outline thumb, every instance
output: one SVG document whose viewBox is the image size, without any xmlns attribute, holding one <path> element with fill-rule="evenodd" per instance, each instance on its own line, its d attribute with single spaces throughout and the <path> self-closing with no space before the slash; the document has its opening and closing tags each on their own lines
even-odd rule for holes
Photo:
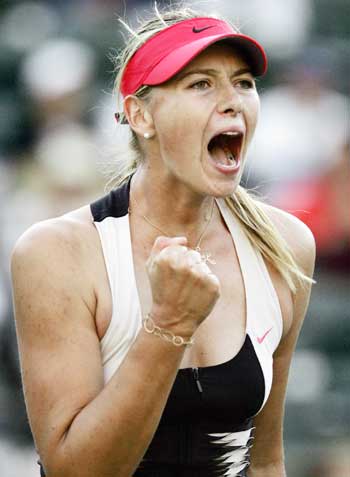
<svg viewBox="0 0 350 477">
<path fill-rule="evenodd" d="M 174 237 L 158 236 L 155 241 L 152 248 L 151 255 L 151 256 L 159 253 L 160 251 L 169 246 L 177 245 L 181 245 L 186 246 L 187 244 L 187 238 L 185 237 Z"/>
</svg>

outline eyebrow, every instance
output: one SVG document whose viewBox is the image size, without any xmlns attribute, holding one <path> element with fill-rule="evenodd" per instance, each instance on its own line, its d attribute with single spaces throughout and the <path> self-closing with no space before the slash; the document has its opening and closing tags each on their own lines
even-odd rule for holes
<svg viewBox="0 0 350 477">
<path fill-rule="evenodd" d="M 177 80 L 181 80 L 188 76 L 196 74 L 206 74 L 212 76 L 218 76 L 218 71 L 214 69 L 211 69 L 200 68 L 196 69 L 181 73 L 177 76 Z M 240 75 L 243 74 L 248 73 L 252 74 L 251 69 L 246 67 L 236 70 L 231 76 L 231 77 L 235 77 Z"/>
</svg>

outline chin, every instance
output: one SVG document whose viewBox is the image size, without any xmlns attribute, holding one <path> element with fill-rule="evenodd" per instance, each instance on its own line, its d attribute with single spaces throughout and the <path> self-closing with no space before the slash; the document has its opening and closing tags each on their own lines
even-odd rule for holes
<svg viewBox="0 0 350 477">
<path fill-rule="evenodd" d="M 235 192 L 240 182 L 240 178 L 236 178 L 232 180 L 215 180 L 211 179 L 207 181 L 206 194 L 212 196 L 216 198 L 224 198 L 232 196 Z"/>
<path fill-rule="evenodd" d="M 212 173 L 206 174 L 206 187 L 209 194 L 214 196 L 218 198 L 223 198 L 228 197 L 233 195 L 237 189 L 241 181 L 242 175 L 242 170 L 240 170 L 238 174 L 228 176 L 213 174 Z"/>
</svg>

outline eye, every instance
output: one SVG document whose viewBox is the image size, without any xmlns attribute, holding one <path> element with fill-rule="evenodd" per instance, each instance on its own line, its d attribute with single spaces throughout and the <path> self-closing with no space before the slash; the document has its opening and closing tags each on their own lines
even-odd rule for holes
<svg viewBox="0 0 350 477">
<path fill-rule="evenodd" d="M 239 86 L 243 89 L 247 89 L 246 90 L 250 89 L 254 89 L 255 87 L 255 81 L 252 79 L 242 79 L 238 81 Z"/>
<path fill-rule="evenodd" d="M 210 84 L 208 80 L 201 80 L 194 83 L 190 86 L 190 88 L 195 89 L 202 90 L 206 89 L 210 87 Z"/>
</svg>

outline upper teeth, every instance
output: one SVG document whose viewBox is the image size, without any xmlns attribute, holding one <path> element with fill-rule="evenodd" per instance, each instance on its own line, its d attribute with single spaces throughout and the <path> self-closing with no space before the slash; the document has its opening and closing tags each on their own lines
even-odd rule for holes
<svg viewBox="0 0 350 477">
<path fill-rule="evenodd" d="M 237 135 L 241 134 L 237 131 L 226 131 L 228 132 L 224 132 L 221 134 L 225 135 L 234 136 L 232 135 Z"/>
</svg>

